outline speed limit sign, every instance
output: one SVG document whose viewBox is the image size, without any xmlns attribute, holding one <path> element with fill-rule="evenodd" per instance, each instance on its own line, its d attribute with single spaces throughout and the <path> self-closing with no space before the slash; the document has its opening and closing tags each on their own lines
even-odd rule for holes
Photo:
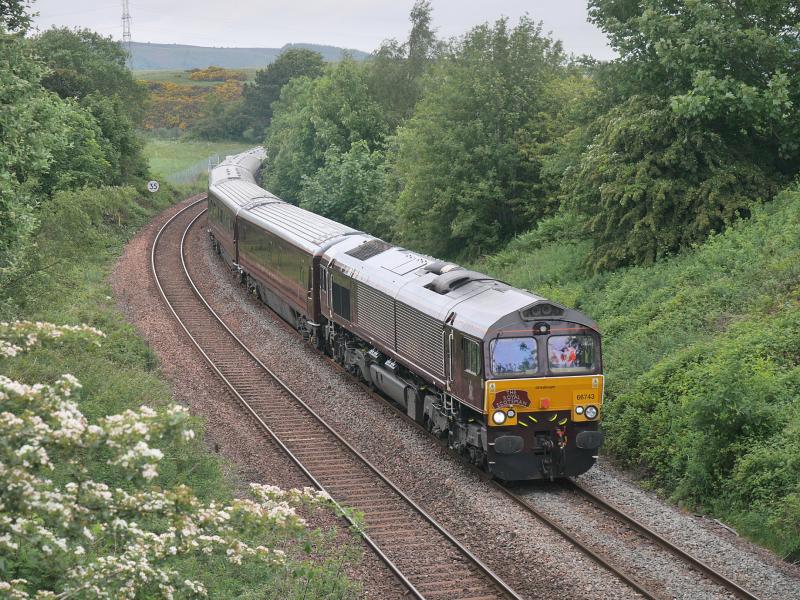
<svg viewBox="0 0 800 600">
<path fill-rule="evenodd" d="M 156 180 L 152 180 L 148 182 L 147 187 L 148 191 L 152 193 L 158 192 L 159 188 L 159 184 Z"/>
</svg>

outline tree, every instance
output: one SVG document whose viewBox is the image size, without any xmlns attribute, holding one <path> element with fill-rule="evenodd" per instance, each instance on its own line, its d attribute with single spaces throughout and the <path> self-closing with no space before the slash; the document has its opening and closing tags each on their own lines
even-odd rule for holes
<svg viewBox="0 0 800 600">
<path fill-rule="evenodd" d="M 631 263 L 650 264 L 667 254 L 703 240 L 710 231 L 720 231 L 736 219 L 749 216 L 753 201 L 768 199 L 776 190 L 773 180 L 749 159 L 747 150 L 731 146 L 718 134 L 710 129 L 694 127 L 659 100 L 651 97 L 633 97 L 597 121 L 592 128 L 598 132 L 592 144 L 581 158 L 579 165 L 568 170 L 563 185 L 568 188 L 572 207 L 586 217 L 586 229 L 594 241 L 589 264 L 595 270 L 613 269 Z"/>
<path fill-rule="evenodd" d="M 399 128 L 391 158 L 393 174 L 399 179 L 402 190 L 397 202 L 398 232 L 402 240 L 415 248 L 441 256 L 476 255 L 506 241 L 516 233 L 524 231 L 549 211 L 540 176 L 542 155 L 537 148 L 553 135 L 548 130 L 548 83 L 562 72 L 564 58 L 560 44 L 542 34 L 541 26 L 524 17 L 516 27 L 510 28 L 506 19 L 474 28 L 433 66 L 425 82 L 425 90 L 412 118 Z"/>
<path fill-rule="evenodd" d="M 312 177 L 325 163 L 329 149 L 335 148 L 342 153 L 347 153 L 355 142 L 363 141 L 371 152 L 383 148 L 389 125 L 380 106 L 371 98 L 363 65 L 347 58 L 327 68 L 325 75 L 316 79 L 296 78 L 283 88 L 280 101 L 275 104 L 275 114 L 267 133 L 266 145 L 269 150 L 266 173 L 266 182 L 270 190 L 292 202 L 298 202 L 301 197 L 303 176 Z"/>
<path fill-rule="evenodd" d="M 369 65 L 369 84 L 372 95 L 383 107 L 394 127 L 411 116 L 414 107 L 418 101 L 421 93 L 421 78 L 432 62 L 440 46 L 431 25 L 432 9 L 429 0 L 417 0 L 410 13 L 411 27 L 408 40 L 403 44 L 393 39 L 385 41 L 373 55 Z"/>
<path fill-rule="evenodd" d="M 311 176 L 303 179 L 300 197 L 300 206 L 321 215 L 380 237 L 387 234 L 391 225 L 390 208 L 384 200 L 385 170 L 383 153 L 379 150 L 371 151 L 363 139 L 352 144 L 349 151 L 343 153 L 336 147 L 330 147 L 326 153 L 323 167 Z"/>
<path fill-rule="evenodd" d="M 407 45 L 407 52 L 410 78 L 417 78 L 422 75 L 432 57 L 433 52 L 436 45 L 436 38 L 435 33 L 431 26 L 432 14 L 432 8 L 429 0 L 416 0 L 409 15 L 412 24 Z"/>
<path fill-rule="evenodd" d="M 751 203 L 768 199 L 778 185 L 800 171 L 800 42 L 796 3 L 759 0 L 753 2 L 644 0 L 590 0 L 590 18 L 607 33 L 620 58 L 598 71 L 597 85 L 614 108 L 596 123 L 595 137 L 582 162 L 563 183 L 578 190 L 575 205 L 588 216 L 587 225 L 595 243 L 592 261 L 595 268 L 647 262 L 701 240 L 712 230 L 719 230 L 738 216 L 748 216 Z"/>
<path fill-rule="evenodd" d="M 30 236 L 35 227 L 35 210 L 38 200 L 34 189 L 37 179 L 47 172 L 52 160 L 52 148 L 58 143 L 59 135 L 55 113 L 56 99 L 42 89 L 38 83 L 45 69 L 31 57 L 27 47 L 19 37 L 0 32 L 0 160 L 0 283 L 4 283 L 16 273 L 24 259 Z"/>
<path fill-rule="evenodd" d="M 146 88 L 136 81 L 126 65 L 127 53 L 117 41 L 86 29 L 53 28 L 33 38 L 33 46 L 36 52 L 44 61 L 51 71 L 41 79 L 44 87 L 56 93 L 62 98 L 74 98 L 81 99 L 93 93 L 98 93 L 108 97 L 116 96 L 122 99 L 132 121 L 138 125 L 141 121 L 147 96 Z"/>
<path fill-rule="evenodd" d="M 143 146 L 136 133 L 136 129 L 142 122 L 147 91 L 143 86 L 135 81 L 126 64 L 127 55 L 118 42 L 85 29 L 53 28 L 32 39 L 33 48 L 49 68 L 41 82 L 43 86 L 69 101 L 77 100 L 81 107 L 90 112 L 99 128 L 96 136 L 109 170 L 105 177 L 83 181 L 117 185 L 140 182 L 146 176 L 147 162 L 143 155 Z M 79 157 L 71 156 L 74 162 Z"/>
<path fill-rule="evenodd" d="M 33 0 L 0 0 L 0 30 L 4 29 L 7 32 L 19 32 L 24 33 L 29 29 L 32 16 L 28 11 Z"/>
<path fill-rule="evenodd" d="M 12 280 L 22 271 L 32 252 L 32 235 L 36 227 L 39 207 L 56 191 L 120 182 L 126 176 L 141 176 L 146 169 L 130 119 L 126 119 L 127 109 L 119 98 L 115 100 L 89 93 L 78 101 L 74 98 L 63 99 L 41 86 L 48 69 L 33 53 L 31 43 L 18 35 L 0 33 L 0 284 Z"/>
<path fill-rule="evenodd" d="M 272 104 L 279 99 L 283 86 L 295 77 L 307 77 L 312 79 L 321 76 L 324 70 L 324 60 L 320 53 L 302 48 L 289 48 L 282 52 L 275 61 L 262 70 L 256 72 L 255 81 L 246 85 L 244 89 L 244 104 L 243 108 L 248 127 L 254 129 L 256 137 L 260 137 L 272 118 Z"/>
</svg>

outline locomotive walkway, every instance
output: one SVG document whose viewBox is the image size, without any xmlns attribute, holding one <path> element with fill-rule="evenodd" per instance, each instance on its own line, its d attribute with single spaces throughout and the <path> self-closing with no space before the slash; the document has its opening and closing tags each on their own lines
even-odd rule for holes
<svg viewBox="0 0 800 600">
<path fill-rule="evenodd" d="M 345 516 L 415 598 L 486 600 L 498 598 L 518 599 L 518 595 L 465 547 L 399 489 L 363 456 L 333 430 L 244 345 L 216 314 L 202 296 L 188 274 L 183 247 L 187 232 L 204 211 L 204 202 L 200 200 L 188 206 L 167 222 L 156 236 L 151 253 L 151 267 L 157 286 L 169 309 L 210 366 L 260 426 L 304 473 L 318 489 L 327 491 L 341 510 L 343 506 L 363 514 L 363 524 L 344 511 Z"/>
</svg>

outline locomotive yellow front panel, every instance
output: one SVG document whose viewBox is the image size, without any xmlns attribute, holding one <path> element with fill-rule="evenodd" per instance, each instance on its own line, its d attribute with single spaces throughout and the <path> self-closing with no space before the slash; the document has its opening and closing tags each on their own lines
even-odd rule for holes
<svg viewBox="0 0 800 600">
<path fill-rule="evenodd" d="M 556 416 L 560 420 L 566 418 L 574 422 L 598 422 L 603 399 L 604 379 L 603 375 L 583 375 L 579 376 L 490 380 L 486 382 L 484 409 L 490 426 L 506 426 L 515 425 L 524 417 L 536 419 L 535 413 L 545 412 L 551 415 L 563 412 L 563 416 Z M 506 415 L 503 419 L 492 417 L 500 411 Z"/>
</svg>

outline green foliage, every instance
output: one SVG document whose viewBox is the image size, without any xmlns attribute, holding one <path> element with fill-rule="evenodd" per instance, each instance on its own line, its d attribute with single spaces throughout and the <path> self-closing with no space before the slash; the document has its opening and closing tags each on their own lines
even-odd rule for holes
<svg viewBox="0 0 800 600">
<path fill-rule="evenodd" d="M 300 206 L 307 209 L 358 229 L 367 229 L 374 235 L 385 235 L 391 223 L 389 208 L 383 201 L 383 193 L 386 181 L 383 153 L 378 150 L 371 152 L 365 141 L 359 140 L 353 144 L 348 152 L 342 153 L 335 147 L 329 148 L 324 158 L 324 166 L 312 176 L 303 180 L 300 196 Z"/>
<path fill-rule="evenodd" d="M 800 193 L 796 187 L 779 195 L 773 203 L 753 207 L 751 219 L 739 221 L 694 250 L 653 264 L 587 277 L 582 266 L 591 249 L 589 240 L 580 240 L 578 217 L 568 212 L 542 222 L 539 228 L 513 241 L 504 251 L 478 265 L 498 277 L 580 308 L 598 320 L 604 335 L 604 359 L 608 382 L 604 421 L 608 437 L 607 449 L 627 464 L 648 473 L 653 483 L 681 501 L 710 510 L 784 555 L 800 552 L 798 541 L 800 474 L 798 467 L 800 404 Z"/>
<path fill-rule="evenodd" d="M 142 121 L 147 91 L 144 86 L 135 81 L 131 72 L 126 66 L 127 55 L 118 42 L 85 29 L 52 28 L 32 39 L 33 49 L 44 61 L 49 70 L 41 81 L 42 85 L 65 99 L 75 99 L 89 112 L 100 128 L 97 140 L 108 168 L 107 175 L 101 178 L 98 183 L 121 185 L 140 182 L 146 176 L 146 163 L 142 155 L 142 144 L 134 130 Z"/>
<path fill-rule="evenodd" d="M 408 39 L 404 44 L 394 39 L 387 40 L 374 52 L 368 65 L 370 91 L 375 99 L 384 109 L 391 124 L 395 127 L 410 116 L 422 93 L 422 77 L 441 49 L 431 25 L 432 15 L 432 8 L 429 0 L 416 0 L 410 14 L 411 28 Z"/>
<path fill-rule="evenodd" d="M 592 144 L 581 157 L 578 167 L 569 169 L 563 185 L 570 188 L 569 201 L 586 219 L 586 230 L 595 242 L 589 264 L 597 271 L 632 263 L 651 264 L 662 256 L 701 241 L 712 231 L 720 231 L 739 217 L 748 217 L 754 204 L 771 198 L 775 191 L 774 180 L 749 159 L 747 150 L 729 146 L 720 135 L 709 129 L 695 127 L 655 98 L 633 97 L 592 124 L 597 133 Z"/>
<path fill-rule="evenodd" d="M 0 284 L 4 284 L 19 269 L 26 254 L 29 237 L 35 226 L 35 207 L 37 199 L 34 193 L 37 178 L 47 171 L 52 161 L 51 149 L 56 143 L 59 135 L 54 122 L 55 101 L 38 84 L 43 72 L 42 66 L 31 58 L 27 48 L 18 37 L 0 32 L 0 105 L 2 112 L 2 125 L 0 129 L 0 210 Z"/>
<path fill-rule="evenodd" d="M 560 45 L 543 34 L 539 25 L 524 17 L 516 27 L 510 28 L 506 20 L 474 28 L 434 65 L 426 81 L 424 94 L 412 117 L 397 132 L 396 152 L 392 157 L 392 168 L 401 183 L 402 190 L 397 201 L 398 229 L 400 238 L 414 248 L 441 256 L 479 253 L 495 247 L 515 234 L 526 230 L 541 217 L 552 213 L 554 208 L 544 192 L 540 175 L 542 164 L 542 145 L 552 139 L 546 111 L 554 108 L 548 97 L 548 84 L 558 73 L 564 61 Z"/>
<path fill-rule="evenodd" d="M 318 170 L 323 167 L 329 149 L 335 148 L 342 153 L 348 153 L 352 144 L 363 140 L 370 152 L 382 148 L 388 125 L 380 107 L 370 96 L 364 66 L 346 58 L 339 63 L 328 67 L 324 76 L 315 79 L 295 78 L 283 88 L 280 101 L 274 105 L 275 113 L 268 131 L 266 144 L 269 149 L 265 179 L 266 187 L 288 201 L 297 202 L 301 197 L 304 177 L 313 178 Z"/>
<path fill-rule="evenodd" d="M 30 236 L 36 225 L 36 213 L 41 201 L 56 190 L 72 189 L 86 185 L 99 185 L 112 179 L 111 166 L 104 153 L 102 132 L 90 112 L 73 101 L 63 101 L 39 85 L 44 69 L 32 56 L 25 39 L 0 33 L 0 96 L 3 108 L 3 124 L 0 135 L 0 223 L 0 282 L 8 281 L 21 269 L 30 250 Z"/>
<path fill-rule="evenodd" d="M 0 32 L 0 105 L 3 109 L 0 134 L 0 284 L 5 285 L 19 277 L 32 253 L 31 236 L 36 228 L 39 207 L 55 192 L 90 186 L 141 182 L 146 174 L 146 166 L 134 128 L 137 101 L 143 96 L 124 66 L 124 54 L 116 43 L 90 32 L 53 29 L 31 40 Z M 63 95 L 63 99 L 45 87 L 44 82 Z M 47 66 L 40 60 L 42 55 L 47 61 Z"/>
<path fill-rule="evenodd" d="M 190 130 L 190 137 L 207 140 L 223 140 L 240 138 L 247 125 L 246 119 L 243 115 L 243 99 L 231 100 L 227 99 L 211 91 L 204 100 L 202 108 L 202 115 Z"/>
<path fill-rule="evenodd" d="M 324 68 L 324 61 L 322 55 L 317 52 L 302 48 L 288 48 L 279 55 L 276 60 L 263 69 L 256 72 L 254 82 L 245 86 L 243 111 L 247 127 L 251 128 L 256 139 L 260 139 L 265 129 L 271 121 L 273 112 L 272 104 L 280 98 L 281 90 L 291 79 L 299 77 L 307 77 L 313 79 L 322 75 Z"/>
<path fill-rule="evenodd" d="M 746 216 L 752 203 L 770 198 L 777 186 L 798 172 L 800 161 L 800 70 L 796 7 L 791 3 L 761 2 L 731 3 L 720 0 L 675 3 L 663 0 L 590 0 L 590 18 L 606 32 L 621 58 L 595 71 L 608 113 L 594 125 L 596 135 L 572 176 L 562 180 L 566 196 L 577 180 L 577 206 L 587 217 L 588 232 L 595 241 L 594 269 L 611 268 L 621 264 L 647 264 L 660 256 L 685 247 L 732 222 L 736 216 Z"/>
<path fill-rule="evenodd" d="M 62 98 L 73 98 L 82 99 L 92 94 L 120 98 L 131 120 L 137 125 L 141 122 L 146 98 L 146 88 L 134 80 L 132 72 L 126 67 L 127 53 L 117 41 L 86 29 L 51 28 L 32 39 L 35 52 L 42 58 L 49 69 L 49 73 L 41 80 L 44 87 L 56 93 Z"/>
<path fill-rule="evenodd" d="M 29 29 L 31 21 L 31 15 L 29 11 L 30 6 L 33 0 L 0 0 L 0 30 L 4 30 L 10 32 L 25 32 Z"/>
<path fill-rule="evenodd" d="M 103 156 L 110 166 L 110 174 L 102 182 L 113 185 L 138 184 L 147 178 L 147 163 L 143 153 L 143 141 L 136 131 L 134 123 L 123 98 L 117 95 L 107 96 L 99 92 L 92 92 L 80 101 L 81 106 L 89 112 L 99 127 L 100 133 L 98 137 L 103 150 Z"/>
<path fill-rule="evenodd" d="M 0 303 L 0 321 L 23 317 L 35 320 L 91 324 L 107 333 L 101 346 L 68 343 L 61 347 L 39 347 L 13 359 L 0 359 L 1 373 L 16 380 L 54 382 L 64 373 L 73 373 L 83 385 L 78 407 L 90 420 L 146 405 L 159 410 L 172 403 L 170 387 L 158 374 L 156 356 L 116 307 L 107 279 L 114 259 L 129 236 L 175 199 L 162 193 L 143 196 L 129 187 L 60 192 L 44 208 L 37 239 L 39 263 L 22 284 L 3 288 L 4 297 Z M 206 581 L 210 597 L 266 597 L 274 593 L 286 598 L 301 598 L 304 591 L 324 597 L 325 592 L 341 597 L 351 597 L 353 586 L 342 574 L 342 562 L 352 559 L 353 549 L 335 546 L 334 531 L 314 531 L 295 543 L 288 539 L 245 539 L 274 546 L 288 543 L 289 564 L 278 570 L 255 564 L 234 569 L 224 557 L 186 558 L 168 563 L 186 578 Z M 233 492 L 231 482 L 223 476 L 228 467 L 204 447 L 201 435 L 191 442 L 160 444 L 165 456 L 159 469 L 158 484 L 165 489 L 187 484 L 202 501 L 230 502 Z M 58 578 L 46 580 L 64 566 L 31 554 L 18 567 L 19 573 L 43 585 L 58 585 Z M 94 479 L 129 491 L 132 484 L 118 468 L 108 465 L 102 455 L 95 455 L 83 462 Z M 60 486 L 71 480 L 69 474 L 59 470 L 49 474 Z M 193 429 L 202 434 L 202 423 L 193 419 Z"/>
</svg>

